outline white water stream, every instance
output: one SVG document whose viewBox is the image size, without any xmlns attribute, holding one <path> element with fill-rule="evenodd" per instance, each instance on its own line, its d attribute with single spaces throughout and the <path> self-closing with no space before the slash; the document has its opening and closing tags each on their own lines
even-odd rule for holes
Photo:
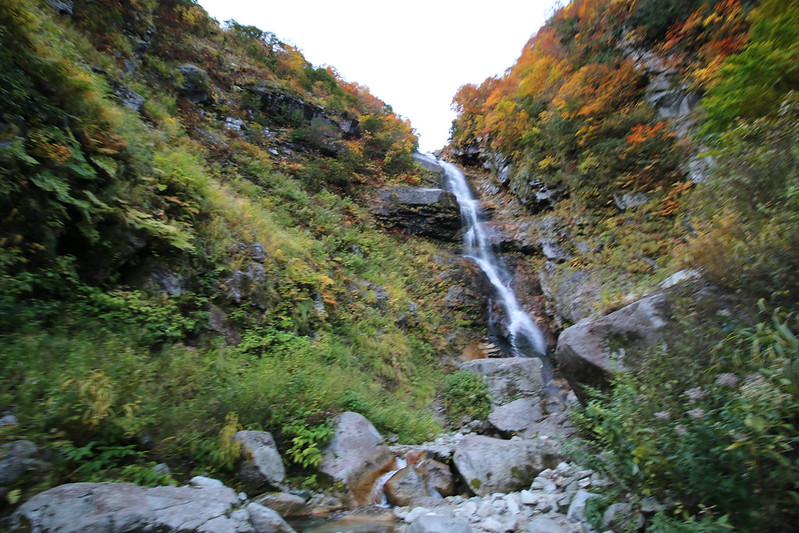
<svg viewBox="0 0 799 533">
<path fill-rule="evenodd" d="M 466 229 L 464 237 L 464 256 L 473 260 L 483 270 L 496 292 L 506 311 L 511 348 L 514 356 L 544 356 L 546 352 L 546 342 L 542 331 L 522 308 L 510 286 L 511 276 L 497 258 L 486 235 L 481 218 L 481 209 L 479 201 L 473 196 L 463 173 L 453 164 L 433 158 L 431 159 L 444 168 L 447 187 L 456 197 L 459 205 L 464 226 Z"/>
</svg>

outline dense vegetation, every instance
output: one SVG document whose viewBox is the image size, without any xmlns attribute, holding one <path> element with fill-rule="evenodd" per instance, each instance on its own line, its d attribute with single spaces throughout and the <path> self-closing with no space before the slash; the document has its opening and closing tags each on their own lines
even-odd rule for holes
<svg viewBox="0 0 799 533">
<path fill-rule="evenodd" d="M 638 294 L 678 268 L 697 268 L 708 279 L 762 306 L 757 326 L 727 323 L 728 339 L 713 349 L 701 348 L 712 332 L 698 330 L 688 310 L 682 310 L 686 337 L 650 353 L 635 372 L 620 375 L 612 392 L 591 402 L 581 417 L 589 442 L 604 454 L 598 465 L 638 496 L 651 495 L 671 504 L 654 526 L 657 530 L 787 530 L 796 521 L 799 498 L 799 383 L 795 309 L 799 290 L 799 191 L 797 115 L 799 8 L 797 1 L 577 0 L 558 10 L 522 51 L 521 57 L 504 75 L 461 88 L 452 102 L 458 114 L 452 128 L 452 152 L 467 159 L 481 153 L 483 159 L 510 165 L 508 192 L 530 205 L 541 183 L 567 188 L 569 196 L 553 209 L 570 233 L 593 245 L 571 250 L 574 260 L 554 267 L 562 277 L 580 271 L 600 282 L 604 296 L 595 311 L 612 310 L 627 293 Z M 701 106 L 691 113 L 669 114 L 659 110 L 653 93 L 672 90 L 701 97 Z M 634 209 L 618 209 L 613 200 L 626 193 L 643 193 L 646 202 Z M 690 160 L 710 167 L 708 174 L 689 175 Z"/>
<path fill-rule="evenodd" d="M 319 447 L 330 435 L 330 419 L 343 410 L 361 411 L 382 431 L 409 441 L 424 439 L 437 429 L 427 407 L 444 379 L 438 357 L 447 350 L 441 306 L 450 282 L 438 276 L 444 266 L 430 257 L 440 249 L 425 241 L 376 231 L 365 202 L 371 189 L 386 183 L 418 183 L 428 176 L 410 160 L 417 141 L 409 124 L 362 86 L 342 80 L 333 69 L 312 67 L 297 50 L 266 32 L 230 21 L 223 29 L 191 0 L 75 1 L 71 16 L 59 16 L 47 1 L 6 0 L 0 3 L 0 276 L 0 411 L 14 413 L 20 425 L 1 428 L 0 440 L 27 438 L 46 448 L 55 466 L 41 487 L 9 487 L 12 502 L 58 482 L 104 479 L 157 483 L 166 480 L 150 468 L 156 462 L 167 462 L 177 478 L 209 471 L 226 478 L 240 450 L 229 437 L 240 428 L 271 430 L 297 475 L 320 460 Z M 277 112 L 263 103 L 263 93 L 282 99 Z M 335 120 L 357 128 L 341 134 Z"/>
</svg>

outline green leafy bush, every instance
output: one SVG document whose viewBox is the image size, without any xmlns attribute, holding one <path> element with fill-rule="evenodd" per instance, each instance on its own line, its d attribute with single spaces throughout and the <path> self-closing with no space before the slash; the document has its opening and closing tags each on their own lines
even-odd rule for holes
<svg viewBox="0 0 799 533">
<path fill-rule="evenodd" d="M 444 399 L 447 407 L 453 416 L 459 416 L 466 415 L 478 419 L 486 418 L 490 411 L 490 399 L 487 386 L 478 375 L 462 369 L 447 377 L 444 390 Z"/>
<path fill-rule="evenodd" d="M 701 512 L 716 519 L 727 516 L 732 525 L 746 529 L 783 530 L 796 521 L 799 498 L 799 466 L 795 457 L 799 439 L 799 344 L 795 331 L 799 331 L 799 317 L 794 314 L 777 314 L 751 328 L 738 329 L 708 354 L 699 355 L 690 350 L 649 354 L 639 372 L 620 376 L 609 397 L 592 399 L 578 418 L 589 433 L 589 439 L 603 451 L 604 460 L 596 465 L 637 492 L 675 503 L 677 512 L 685 518 Z M 684 363 L 683 373 L 672 372 L 664 382 L 664 373 L 656 371 L 665 357 L 674 370 Z"/>
</svg>

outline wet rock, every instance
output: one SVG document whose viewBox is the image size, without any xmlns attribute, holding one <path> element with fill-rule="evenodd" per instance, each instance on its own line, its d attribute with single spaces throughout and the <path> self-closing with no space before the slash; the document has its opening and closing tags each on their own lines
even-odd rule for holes
<svg viewBox="0 0 799 533">
<path fill-rule="evenodd" d="M 276 443 L 270 433 L 262 431 L 238 431 L 232 439 L 241 443 L 246 458 L 240 462 L 237 475 L 250 489 L 258 489 L 266 487 L 282 489 L 286 474 L 282 459 L 277 449 Z"/>
<path fill-rule="evenodd" d="M 384 489 L 388 501 L 391 505 L 400 506 L 405 506 L 410 505 L 415 501 L 424 498 L 432 496 L 425 473 L 419 470 L 413 465 L 409 465 L 395 473 L 385 484 Z"/>
<path fill-rule="evenodd" d="M 251 262 L 242 270 L 237 270 L 232 273 L 230 277 L 222 281 L 220 288 L 224 294 L 238 304 L 247 299 L 254 305 L 264 310 L 268 308 L 271 298 L 267 282 L 266 273 L 263 265 L 255 262 Z"/>
<path fill-rule="evenodd" d="M 560 461 L 560 457 L 552 445 L 540 440 L 531 441 L 519 440 L 503 440 L 480 436 L 471 436 L 465 438 L 456 448 L 453 458 L 453 463 L 469 488 L 476 494 L 481 496 L 498 492 L 504 493 L 518 490 L 529 485 L 541 470 L 555 465 Z"/>
<path fill-rule="evenodd" d="M 59 486 L 36 495 L 20 507 L 10 518 L 10 531 L 58 531 L 64 533 L 109 533 L 135 531 L 192 531 L 203 532 L 234 531 L 241 533 L 272 530 L 256 529 L 251 525 L 248 514 L 232 511 L 238 503 L 238 498 L 232 489 L 225 487 L 161 487 L 147 488 L 125 483 L 73 483 Z"/>
<path fill-rule="evenodd" d="M 337 418 L 335 434 L 323 452 L 323 460 L 319 467 L 320 471 L 337 481 L 341 481 L 347 488 L 352 499 L 359 505 L 370 503 L 371 490 L 374 483 L 381 475 L 391 470 L 395 463 L 395 458 L 388 446 L 382 446 L 383 439 L 371 423 L 362 415 L 352 412 L 344 412 Z"/>
<path fill-rule="evenodd" d="M 377 202 L 372 212 L 379 223 L 386 228 L 447 241 L 458 241 L 461 224 L 460 210 L 455 197 L 452 193 L 436 188 L 420 188 L 402 186 L 382 189 L 377 192 Z"/>
<path fill-rule="evenodd" d="M 12 414 L 4 414 L 0 419 L 0 428 L 18 425 L 18 421 L 17 417 Z"/>
<path fill-rule="evenodd" d="M 543 391 L 543 364 L 539 358 L 497 358 L 495 359 L 479 359 L 465 363 L 459 368 L 482 376 L 487 385 L 492 404 L 496 406 L 504 405 L 523 397 L 539 397 Z"/>
<path fill-rule="evenodd" d="M 438 494 L 445 497 L 454 493 L 454 487 L 453 476 L 449 466 L 433 459 L 425 459 L 417 464 L 417 469 L 426 476 L 428 485 L 431 489 L 435 490 Z"/>
<path fill-rule="evenodd" d="M 471 533 L 472 529 L 466 520 L 456 518 L 447 515 L 431 514 L 424 514 L 413 520 L 406 531 L 406 533 Z"/>
</svg>

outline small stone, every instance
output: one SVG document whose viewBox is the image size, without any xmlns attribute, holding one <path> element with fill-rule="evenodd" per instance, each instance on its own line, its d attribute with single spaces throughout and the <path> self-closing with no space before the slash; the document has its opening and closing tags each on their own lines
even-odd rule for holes
<svg viewBox="0 0 799 533">
<path fill-rule="evenodd" d="M 505 500 L 508 514 L 514 515 L 519 514 L 520 510 L 519 502 L 516 495 L 510 493 Z"/>
<path fill-rule="evenodd" d="M 538 502 L 538 497 L 535 493 L 528 490 L 522 490 L 520 493 L 521 503 L 527 505 L 536 505 Z"/>
<path fill-rule="evenodd" d="M 486 517 L 490 516 L 495 513 L 493 505 L 488 501 L 484 501 L 478 509 L 477 514 L 482 517 Z"/>
<path fill-rule="evenodd" d="M 224 487 L 223 482 L 219 480 L 203 476 L 195 476 L 189 480 L 189 485 L 196 488 L 215 488 Z"/>
<path fill-rule="evenodd" d="M 482 529 L 491 533 L 502 533 L 508 531 L 505 525 L 497 519 L 493 517 L 489 517 L 483 521 L 481 525 Z"/>
</svg>

